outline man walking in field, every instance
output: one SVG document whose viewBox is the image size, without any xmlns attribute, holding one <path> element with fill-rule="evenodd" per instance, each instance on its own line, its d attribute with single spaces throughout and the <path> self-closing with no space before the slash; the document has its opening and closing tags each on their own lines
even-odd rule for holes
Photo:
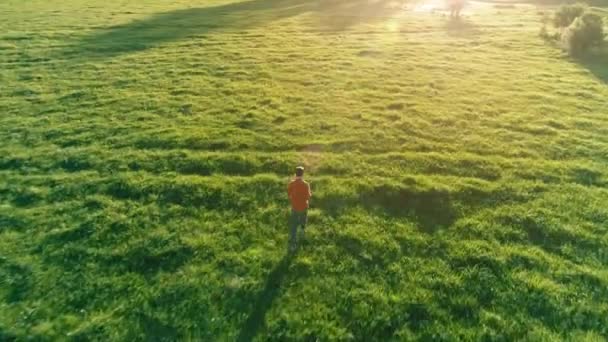
<svg viewBox="0 0 608 342">
<path fill-rule="evenodd" d="M 290 230 L 289 235 L 289 252 L 295 252 L 297 245 L 297 230 L 300 225 L 304 232 L 307 221 L 307 213 L 309 202 L 309 200 L 312 196 L 309 183 L 303 181 L 304 169 L 302 166 L 298 166 L 295 173 L 296 177 L 288 184 L 288 196 L 290 200 L 292 209 L 289 221 L 289 226 Z"/>
<path fill-rule="evenodd" d="M 466 0 L 447 0 L 447 3 L 450 10 L 450 17 L 453 18 L 460 18 L 460 13 L 464 7 L 466 2 Z"/>
</svg>

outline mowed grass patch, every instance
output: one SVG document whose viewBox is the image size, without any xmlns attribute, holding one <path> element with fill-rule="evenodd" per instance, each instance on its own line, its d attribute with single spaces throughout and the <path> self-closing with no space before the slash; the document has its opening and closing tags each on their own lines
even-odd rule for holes
<svg viewBox="0 0 608 342">
<path fill-rule="evenodd" d="M 150 340 L 561 340 L 608 339 L 607 209 L 608 89 L 604 60 L 572 60 L 538 36 L 541 14 L 532 4 L 501 7 L 482 3 L 472 4 L 460 20 L 451 20 L 441 11 L 423 11 L 413 3 L 353 1 L 254 0 L 249 2 L 198 0 L 87 3 L 81 0 L 10 2 L 0 3 L 0 262 L 0 340 Z M 314 194 L 306 240 L 295 256 L 286 255 L 288 206 L 285 186 L 296 164 L 306 165 Z"/>
</svg>

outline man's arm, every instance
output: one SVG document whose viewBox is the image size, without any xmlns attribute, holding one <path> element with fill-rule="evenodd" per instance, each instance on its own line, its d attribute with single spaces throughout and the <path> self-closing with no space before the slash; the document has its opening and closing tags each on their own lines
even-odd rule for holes
<svg viewBox="0 0 608 342">
<path fill-rule="evenodd" d="M 307 199 L 310 199 L 312 197 L 312 193 L 311 189 L 310 184 L 307 184 L 308 195 L 307 193 Z"/>
</svg>

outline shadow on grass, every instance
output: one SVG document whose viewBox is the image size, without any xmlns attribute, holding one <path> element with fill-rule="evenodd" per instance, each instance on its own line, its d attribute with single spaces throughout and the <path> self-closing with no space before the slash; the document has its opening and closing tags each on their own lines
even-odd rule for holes
<svg viewBox="0 0 608 342">
<path fill-rule="evenodd" d="M 84 263 L 103 265 L 105 269 L 109 271 L 135 273 L 150 278 L 161 272 L 175 273 L 179 268 L 188 263 L 195 257 L 196 251 L 192 248 L 174 236 L 150 237 L 132 244 L 128 250 L 110 253 L 99 253 L 94 251 L 99 248 L 98 241 L 104 241 L 111 243 L 128 238 L 123 232 L 132 228 L 127 225 L 119 223 L 111 224 L 100 222 L 87 221 L 74 228 L 50 233 L 42 240 L 40 251 L 45 261 L 60 266 L 66 270 L 75 271 L 80 269 Z"/>
<path fill-rule="evenodd" d="M 145 336 L 144 340 L 148 342 L 152 342 L 175 341 L 183 338 L 175 327 L 168 325 L 157 319 L 146 314 L 141 312 L 137 312 L 136 315 L 139 325 Z"/>
<path fill-rule="evenodd" d="M 219 29 L 226 29 L 245 28 L 298 15 L 311 9 L 310 2 L 303 0 L 251 0 L 253 1 L 237 2 L 219 6 L 210 7 L 182 9 L 153 15 L 148 18 L 113 27 L 93 34 L 83 39 L 77 50 L 71 52 L 78 54 L 90 54 L 101 57 L 107 57 L 144 50 L 163 43 L 197 36 Z"/>
<path fill-rule="evenodd" d="M 593 74 L 593 76 L 603 83 L 608 85 L 608 42 L 606 42 L 601 46 L 593 48 L 591 50 L 576 56 L 572 56 L 566 57 L 570 62 L 575 63 L 583 67 Z M 564 45 L 560 42 L 559 37 L 554 36 L 552 37 L 545 38 L 545 42 L 552 47 L 556 49 L 564 49 Z"/>
<path fill-rule="evenodd" d="M 478 36 L 479 32 L 476 26 L 471 22 L 461 17 L 451 17 L 445 23 L 444 27 L 448 35 L 456 37 L 464 37 L 462 38 Z"/>
<path fill-rule="evenodd" d="M 603 50 L 591 55 L 577 58 L 575 60 L 577 63 L 583 66 L 593 74 L 594 76 L 608 86 L 608 42 Z"/>
<path fill-rule="evenodd" d="M 4 300 L 9 304 L 18 302 L 27 297 L 31 288 L 32 271 L 27 267 L 11 262 L 4 258 L 0 258 L 0 280 L 3 284 L 4 292 L 5 295 Z M 0 338 L 2 335 L 0 332 Z M 1 295 L 0 299 L 2 299 Z"/>
<path fill-rule="evenodd" d="M 586 168 L 577 168 L 572 171 L 572 177 L 575 182 L 582 185 L 589 186 L 605 186 L 608 184 L 602 178 L 602 173 L 596 170 L 591 170 Z"/>
<path fill-rule="evenodd" d="M 118 25 L 83 38 L 79 43 L 63 52 L 65 56 L 110 57 L 148 49 L 167 42 L 200 36 L 215 30 L 245 29 L 310 12 L 317 12 L 321 14 L 320 28 L 342 30 L 358 23 L 382 18 L 382 13 L 386 13 L 390 0 L 321 0 L 317 1 L 303 0 L 252 0 L 211 7 L 182 9 L 153 15 L 147 18 L 122 25 Z"/>
<path fill-rule="evenodd" d="M 440 190 L 415 191 L 407 189 L 396 189 L 389 187 L 378 187 L 372 191 L 361 194 L 361 201 L 365 207 L 372 209 L 379 209 L 394 217 L 411 217 L 416 220 L 420 229 L 427 233 L 433 233 L 442 228 L 451 226 L 455 221 L 457 216 L 448 192 Z"/>
<path fill-rule="evenodd" d="M 339 194 L 335 195 L 328 195 L 315 199 L 314 205 L 332 216 L 344 215 L 346 209 L 361 206 L 368 211 L 393 217 L 410 219 L 416 222 L 419 229 L 426 233 L 434 233 L 440 229 L 450 227 L 456 220 L 458 215 L 449 192 L 444 190 L 436 189 L 419 189 L 404 187 L 397 187 L 390 185 L 380 185 L 365 189 L 359 189 L 357 197 L 346 197 Z"/>
<path fill-rule="evenodd" d="M 293 254 L 286 254 L 283 258 L 274 268 L 267 277 L 265 286 L 258 295 L 253 307 L 238 336 L 237 341 L 252 341 L 258 333 L 260 329 L 264 326 L 266 313 L 271 307 L 273 302 L 280 292 L 283 281 L 288 272 L 294 256 Z"/>
<path fill-rule="evenodd" d="M 367 248 L 361 240 L 348 235 L 339 235 L 332 237 L 333 243 L 341 249 L 345 254 L 350 256 L 357 260 L 359 264 L 368 269 L 377 267 L 384 270 L 389 261 L 389 260 L 384 257 L 384 250 L 378 250 L 374 248 Z"/>
</svg>

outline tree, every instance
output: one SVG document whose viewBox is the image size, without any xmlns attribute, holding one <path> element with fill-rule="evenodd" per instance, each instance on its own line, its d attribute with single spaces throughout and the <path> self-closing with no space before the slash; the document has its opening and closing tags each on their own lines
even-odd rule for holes
<svg viewBox="0 0 608 342">
<path fill-rule="evenodd" d="M 602 43 L 604 38 L 603 25 L 602 19 L 599 15 L 592 13 L 585 13 L 581 16 L 576 18 L 563 34 L 562 39 L 571 54 L 576 55 L 586 52 L 591 47 L 596 46 Z"/>
<path fill-rule="evenodd" d="M 556 28 L 565 28 L 570 26 L 575 20 L 577 18 L 581 16 L 586 12 L 587 5 L 578 3 L 580 4 L 564 5 L 560 6 L 558 10 L 555 13 L 553 23 Z"/>
</svg>

